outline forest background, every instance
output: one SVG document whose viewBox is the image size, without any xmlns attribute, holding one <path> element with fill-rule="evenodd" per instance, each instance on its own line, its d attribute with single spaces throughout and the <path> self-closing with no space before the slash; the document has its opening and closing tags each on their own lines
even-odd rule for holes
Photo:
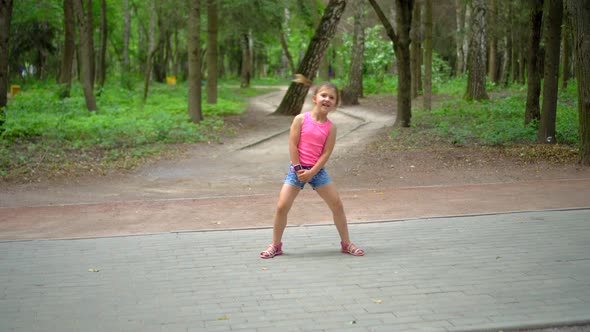
<svg viewBox="0 0 590 332">
<path fill-rule="evenodd" d="M 3 181 L 25 182 L 56 175 L 84 174 L 94 169 L 131 169 L 147 159 L 174 152 L 184 144 L 217 141 L 233 132 L 223 117 L 245 112 L 248 98 L 279 85 L 290 85 L 290 90 L 302 89 L 290 80 L 300 72 L 315 80 L 331 80 L 343 88 L 344 104 L 362 103 L 365 96 L 386 95 L 396 97 L 398 120 L 389 137 L 411 145 L 442 141 L 455 146 L 482 146 L 500 149 L 518 145 L 521 158 L 542 158 L 553 162 L 590 164 L 590 111 L 588 107 L 588 61 L 581 42 L 588 25 L 581 24 L 589 6 L 585 1 L 537 0 L 524 1 L 504 0 L 385 1 L 255 0 L 21 0 L 0 2 L 0 88 L 8 92 L 0 97 L 0 175 Z M 279 107 L 275 114 L 296 115 L 300 107 Z M 422 98 L 424 106 L 412 109 L 410 99 Z M 324 34 L 322 27 L 334 27 L 333 35 Z M 314 42 L 324 45 L 314 52 L 310 51 Z"/>
</svg>

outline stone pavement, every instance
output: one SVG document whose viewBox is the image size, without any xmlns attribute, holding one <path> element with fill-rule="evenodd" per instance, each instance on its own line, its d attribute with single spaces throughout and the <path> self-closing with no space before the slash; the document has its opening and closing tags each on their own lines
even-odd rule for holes
<svg viewBox="0 0 590 332">
<path fill-rule="evenodd" d="M 349 225 L 353 239 L 368 252 L 364 258 L 340 254 L 337 233 L 333 225 L 289 227 L 285 233 L 284 255 L 265 261 L 257 257 L 271 239 L 271 229 L 265 228 L 222 231 L 190 232 L 68 240 L 0 241 L 0 331 L 413 331 L 441 331 L 506 330 L 521 327 L 552 326 L 590 321 L 590 208 L 501 214 L 403 220 Z"/>
</svg>

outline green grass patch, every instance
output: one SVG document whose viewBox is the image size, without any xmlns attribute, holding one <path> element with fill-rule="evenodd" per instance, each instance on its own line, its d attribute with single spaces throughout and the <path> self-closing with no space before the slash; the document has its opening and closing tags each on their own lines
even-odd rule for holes
<svg viewBox="0 0 590 332">
<path fill-rule="evenodd" d="M 221 84 L 218 93 L 218 103 L 213 105 L 202 103 L 203 121 L 197 124 L 191 122 L 187 113 L 187 86 L 184 82 L 174 86 L 155 83 L 150 88 L 148 99 L 143 103 L 143 87 L 140 83 L 132 90 L 124 89 L 115 84 L 106 86 L 97 96 L 98 112 L 87 112 L 80 85 L 74 85 L 71 98 L 59 99 L 59 86 L 51 83 L 33 82 L 22 87 L 23 91 L 11 99 L 5 110 L 5 121 L 0 139 L 0 177 L 11 178 L 16 175 L 29 174 L 43 164 L 50 163 L 56 168 L 65 167 L 74 160 L 81 164 L 96 162 L 116 163 L 124 159 L 130 168 L 135 164 L 127 159 L 141 159 L 165 150 L 164 145 L 213 141 L 218 141 L 221 135 L 232 134 L 225 125 L 223 118 L 229 115 L 236 115 L 245 112 L 248 98 L 271 91 L 267 89 L 241 88 Z"/>
</svg>

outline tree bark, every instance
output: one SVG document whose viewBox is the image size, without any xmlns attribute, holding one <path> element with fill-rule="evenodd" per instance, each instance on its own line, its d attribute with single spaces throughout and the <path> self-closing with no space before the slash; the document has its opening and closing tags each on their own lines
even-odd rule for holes
<svg viewBox="0 0 590 332">
<path fill-rule="evenodd" d="M 456 24 L 455 43 L 456 41 L 456 64 L 455 68 L 457 76 L 464 73 L 466 69 L 466 58 L 467 56 L 466 49 L 468 49 L 466 41 L 467 41 L 466 24 L 468 21 L 469 12 L 468 11 L 468 7 L 464 1 L 460 0 L 455 0 Z"/>
<path fill-rule="evenodd" d="M 151 81 L 153 68 L 152 67 L 153 58 L 155 53 L 157 49 L 155 43 L 155 24 L 156 8 L 156 4 L 155 0 L 151 0 L 150 5 L 150 20 L 149 25 L 148 48 L 148 53 L 144 70 L 144 90 L 143 101 L 146 102 L 149 92 L 149 88 Z"/>
<path fill-rule="evenodd" d="M 252 64 L 250 44 L 250 37 L 248 33 L 243 33 L 240 38 L 240 43 L 242 52 L 241 71 L 241 88 L 245 88 L 250 86 L 250 81 L 252 77 Z"/>
<path fill-rule="evenodd" d="M 425 51 L 424 60 L 425 73 L 424 82 L 424 108 L 427 110 L 431 110 L 432 84 L 432 37 L 433 33 L 432 12 L 432 0 L 425 0 L 424 7 L 424 30 L 425 34 L 424 47 Z"/>
<path fill-rule="evenodd" d="M 69 98 L 71 90 L 72 70 L 75 51 L 75 21 L 73 5 L 73 0 L 63 0 L 64 14 L 64 46 L 60 71 L 59 79 L 58 83 L 62 85 L 60 93 L 60 98 Z"/>
<path fill-rule="evenodd" d="M 469 70 L 467 90 L 465 95 L 465 99 L 470 100 L 483 100 L 489 98 L 486 91 L 486 21 L 485 14 L 487 10 L 485 0 L 473 0 L 472 25 L 472 35 L 469 50 L 470 48 L 469 61 Z"/>
<path fill-rule="evenodd" d="M 206 85 L 207 97 L 206 103 L 210 104 L 217 104 L 217 98 L 218 72 L 217 68 L 219 51 L 218 53 L 218 13 L 217 0 L 208 0 L 207 7 L 208 28 L 207 39 L 207 81 Z"/>
<path fill-rule="evenodd" d="M 562 75 L 561 76 L 561 89 L 566 89 L 568 81 L 571 76 L 570 68 L 571 64 L 570 60 L 572 44 L 571 46 L 571 42 L 572 35 L 571 37 L 572 30 L 571 32 L 571 27 L 568 20 L 568 24 L 564 24 L 562 29 L 562 33 L 561 62 Z"/>
<path fill-rule="evenodd" d="M 579 122 L 579 134 L 580 138 L 579 151 L 579 162 L 583 165 L 590 166 L 590 60 L 590 27 L 590 20 L 587 19 L 590 17 L 590 1 L 566 0 L 565 4 L 573 34 L 573 41 L 575 58 L 576 76 L 578 83 L 578 100 Z"/>
<path fill-rule="evenodd" d="M 544 0 L 529 0 L 530 11 L 529 24 L 529 37 L 527 67 L 527 81 L 528 85 L 527 92 L 527 97 L 525 115 L 525 125 L 527 125 L 533 120 L 540 120 L 540 111 L 539 100 L 541 89 L 541 75 L 539 67 L 539 62 L 538 55 L 540 47 L 543 11 L 543 4 Z"/>
<path fill-rule="evenodd" d="M 563 12 L 563 0 L 548 0 L 548 15 L 547 20 L 548 26 L 545 44 L 546 46 L 544 70 L 544 75 L 543 98 L 541 113 L 541 119 L 538 134 L 538 142 L 551 144 L 556 143 L 556 115 L 558 87 L 559 62 L 561 38 L 561 28 Z"/>
<path fill-rule="evenodd" d="M 324 12 L 323 16 L 312 38 L 305 54 L 297 69 L 297 73 L 302 75 L 312 81 L 320 65 L 321 60 L 330 42 L 336 31 L 337 26 L 344 11 L 346 4 L 346 0 L 330 0 L 330 1 Z M 274 113 L 285 115 L 296 115 L 300 113 L 309 89 L 309 87 L 300 83 L 292 82 L 287 92 L 280 105 Z"/>
<path fill-rule="evenodd" d="M 93 74 L 94 64 L 92 33 L 93 29 L 92 22 L 86 15 L 92 11 L 86 8 L 85 10 L 83 0 L 74 0 L 74 9 L 78 21 L 80 46 L 79 49 L 80 67 L 82 86 L 88 111 L 92 112 L 97 110 L 96 100 L 94 94 L 94 78 Z M 91 1 L 88 1 L 86 5 L 91 6 Z"/>
<path fill-rule="evenodd" d="M 353 48 L 352 48 L 351 63 L 349 73 L 347 86 L 342 89 L 342 105 L 359 105 L 359 99 L 362 95 L 363 86 L 362 81 L 364 54 L 364 45 L 365 41 L 363 20 L 364 12 L 363 0 L 353 0 L 354 12 Z"/>
<path fill-rule="evenodd" d="M 279 21 L 277 24 L 280 30 L 280 41 L 284 56 L 287 61 L 288 66 L 290 71 L 290 76 L 296 74 L 295 71 L 295 66 L 293 58 L 289 50 L 287 40 L 287 36 L 284 29 L 283 24 Z M 288 11 L 289 10 L 285 9 L 285 20 L 287 21 L 289 16 Z"/>
<path fill-rule="evenodd" d="M 421 15 L 421 0 L 415 0 L 412 15 L 412 21 L 410 34 L 411 38 L 410 49 L 410 57 L 412 78 L 411 93 L 411 97 L 415 98 L 419 96 L 422 89 L 421 83 L 422 81 L 421 73 L 422 55 L 423 57 L 422 50 Z"/>
<path fill-rule="evenodd" d="M 13 7 L 13 0 L 0 0 L 0 134 L 3 130 L 3 125 L 5 120 L 4 108 L 7 104 L 8 80 L 9 48 L 10 29 Z"/>
<path fill-rule="evenodd" d="M 107 15 L 106 0 L 100 0 L 101 12 L 100 38 L 100 46 L 98 59 L 97 78 L 97 83 L 100 89 L 104 86 L 106 78 L 106 62 L 107 40 L 108 32 L 107 19 Z"/>
<path fill-rule="evenodd" d="M 398 109 L 395 125 L 403 127 L 409 127 L 411 120 L 411 83 L 412 79 L 411 75 L 410 52 L 410 33 L 412 17 L 412 13 L 414 2 L 405 0 L 396 0 L 396 25 L 399 30 L 397 35 L 393 27 L 375 0 L 369 0 L 381 22 L 384 26 L 388 36 L 392 41 L 397 60 L 398 82 L 398 97 L 397 101 Z"/>
<path fill-rule="evenodd" d="M 489 24 L 490 30 L 488 35 L 490 40 L 489 44 L 488 65 L 488 74 L 492 82 L 498 83 L 498 39 L 496 29 L 498 19 L 497 18 L 498 14 L 497 9 L 497 0 L 490 0 L 489 20 Z"/>
<path fill-rule="evenodd" d="M 201 79 L 201 51 L 200 28 L 200 0 L 190 0 L 189 5 L 188 32 L 188 72 L 189 70 L 188 81 L 189 86 L 188 95 L 188 114 L 192 122 L 197 123 L 202 120 L 202 105 L 201 100 L 202 96 Z"/>
<path fill-rule="evenodd" d="M 130 71 L 129 45 L 130 38 L 131 20 L 129 2 L 131 0 L 124 0 L 124 19 L 123 42 L 123 50 L 122 54 L 123 58 L 122 75 L 122 84 L 126 89 L 131 89 L 131 81 L 129 77 Z"/>
</svg>

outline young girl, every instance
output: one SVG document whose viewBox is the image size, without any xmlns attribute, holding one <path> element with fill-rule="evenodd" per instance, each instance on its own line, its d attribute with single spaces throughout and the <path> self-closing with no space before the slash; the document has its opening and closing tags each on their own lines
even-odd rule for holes
<svg viewBox="0 0 590 332">
<path fill-rule="evenodd" d="M 330 177 L 324 167 L 333 151 L 336 139 L 336 128 L 328 118 L 328 114 L 338 106 L 340 99 L 338 88 L 330 83 L 323 83 L 317 87 L 312 97 L 314 106 L 311 112 L 300 114 L 295 117 L 290 128 L 289 147 L 291 162 L 290 170 L 280 192 L 274 219 L 273 234 L 273 241 L 266 250 L 260 253 L 260 257 L 266 259 L 283 254 L 281 239 L 287 223 L 287 216 L 295 198 L 308 182 L 326 203 L 332 212 L 334 221 L 341 239 L 341 252 L 357 256 L 364 256 L 364 251 L 356 246 L 350 241 L 345 212 L 337 190 Z"/>
</svg>

